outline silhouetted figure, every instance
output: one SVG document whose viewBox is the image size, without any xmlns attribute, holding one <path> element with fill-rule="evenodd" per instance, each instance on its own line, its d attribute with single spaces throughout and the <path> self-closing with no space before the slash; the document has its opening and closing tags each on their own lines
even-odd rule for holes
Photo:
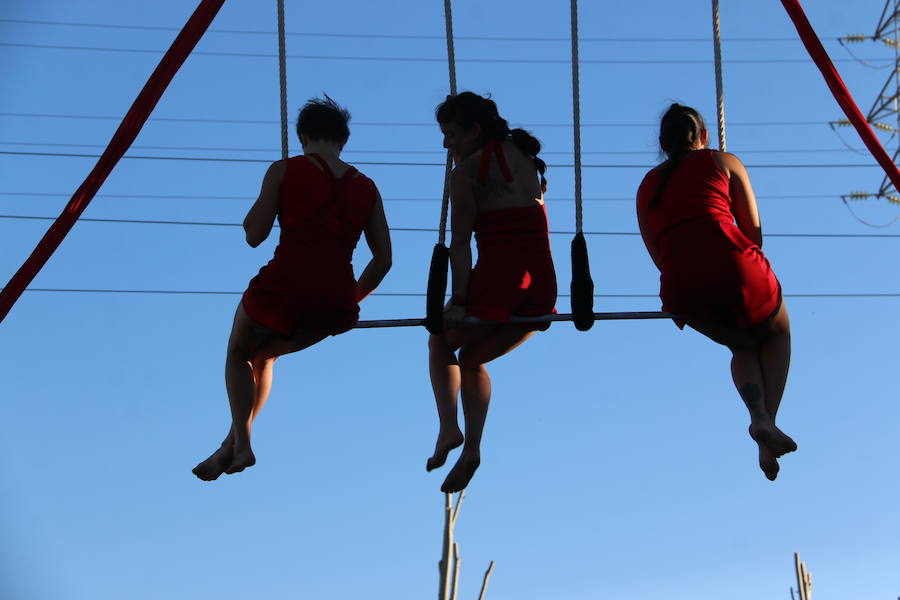
<svg viewBox="0 0 900 600">
<path fill-rule="evenodd" d="M 327 97 L 310 100 L 300 111 L 296 129 L 305 154 L 272 163 L 264 177 L 259 197 L 244 219 L 247 243 L 254 248 L 267 238 L 277 217 L 282 232 L 273 258 L 250 283 L 236 311 L 226 354 L 225 377 L 233 424 L 220 448 L 192 470 L 202 480 L 214 480 L 223 473 L 236 473 L 256 463 L 250 442 L 251 424 L 263 406 L 271 389 L 274 360 L 279 356 L 307 348 L 328 336 L 348 331 L 358 320 L 358 302 L 379 285 L 391 266 L 391 243 L 382 201 L 374 182 L 338 158 L 349 136 L 349 113 Z M 356 282 L 350 259 L 362 233 L 373 256 Z"/>
<path fill-rule="evenodd" d="M 445 310 L 445 334 L 429 338 L 429 369 L 440 422 L 434 453 L 425 466 L 429 471 L 443 465 L 450 450 L 463 444 L 461 455 L 440 488 L 446 493 L 464 489 L 480 464 L 480 444 L 491 394 L 491 382 L 485 364 L 521 345 L 537 330 L 545 330 L 550 323 L 522 325 L 509 323 L 512 316 L 539 316 L 553 312 L 557 293 L 555 273 L 551 257 L 543 196 L 546 186 L 544 162 L 538 157 L 540 142 L 522 129 L 511 131 L 492 100 L 467 92 L 449 96 L 436 110 L 436 118 L 455 163 L 450 180 L 452 231 L 450 254 L 452 297 Z M 465 426 L 465 437 L 457 423 L 457 395 L 461 392 Z M 478 263 L 472 268 L 471 238 L 474 231 L 478 250 Z M 488 324 L 462 324 L 467 315 L 492 322 Z"/>
<path fill-rule="evenodd" d="M 687 325 L 733 351 L 731 366 L 734 383 L 751 416 L 749 432 L 759 447 L 759 464 L 767 478 L 774 481 L 780 468 L 776 459 L 797 448 L 796 443 L 776 426 L 775 420 L 786 382 L 790 362 L 791 342 L 788 314 L 784 305 L 780 285 L 761 249 L 763 239 L 756 202 L 746 169 L 736 155 L 707 149 L 708 134 L 701 116 L 691 108 L 673 103 L 661 120 L 659 142 L 668 159 L 645 175 L 637 194 L 637 215 L 642 237 L 653 260 L 660 271 L 660 294 L 665 310 L 684 317 L 685 321 L 676 321 L 679 327 Z"/>
</svg>

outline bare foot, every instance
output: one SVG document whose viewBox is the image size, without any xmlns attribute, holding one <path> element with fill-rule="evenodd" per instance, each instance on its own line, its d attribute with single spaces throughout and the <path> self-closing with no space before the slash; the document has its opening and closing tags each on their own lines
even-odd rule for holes
<svg viewBox="0 0 900 600">
<path fill-rule="evenodd" d="M 225 472 L 226 468 L 230 465 L 233 459 L 233 447 L 229 446 L 223 445 L 205 460 L 198 464 L 192 471 L 199 479 L 206 481 L 212 481 L 216 479 Z"/>
<path fill-rule="evenodd" d="M 468 454 L 463 452 L 441 486 L 441 491 L 447 493 L 454 493 L 463 490 L 468 484 L 480 464 L 480 456 Z"/>
<path fill-rule="evenodd" d="M 464 437 L 458 426 L 455 431 L 445 434 L 442 430 L 439 434 L 435 446 L 434 454 L 427 460 L 426 467 L 426 471 L 430 471 L 443 466 L 450 451 L 462 445 Z"/>
<path fill-rule="evenodd" d="M 248 445 L 246 448 L 239 449 L 235 449 L 233 459 L 230 465 L 223 471 L 227 474 L 232 474 L 243 471 L 246 468 L 253 466 L 256 462 L 255 456 L 251 449 Z"/>
<path fill-rule="evenodd" d="M 760 419 L 751 423 L 749 430 L 751 438 L 759 444 L 767 449 L 773 458 L 779 458 L 784 455 L 797 449 L 797 445 L 793 439 L 779 429 L 770 420 L 768 423 Z"/>
</svg>

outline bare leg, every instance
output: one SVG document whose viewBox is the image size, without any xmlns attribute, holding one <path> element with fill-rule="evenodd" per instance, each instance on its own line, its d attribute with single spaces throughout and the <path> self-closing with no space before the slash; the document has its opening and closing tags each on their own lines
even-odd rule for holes
<svg viewBox="0 0 900 600">
<path fill-rule="evenodd" d="M 463 435 L 458 426 L 457 413 L 457 399 L 460 387 L 460 369 L 454 349 L 448 343 L 445 336 L 430 335 L 428 344 L 429 352 L 429 372 L 439 418 L 439 430 L 433 454 L 426 462 L 426 470 L 430 471 L 443 465 L 449 452 L 463 443 Z"/>
<path fill-rule="evenodd" d="M 276 357 L 306 348 L 322 340 L 327 334 L 317 331 L 300 331 L 290 338 L 283 338 L 276 334 L 260 333 L 259 329 L 239 307 L 236 313 L 226 361 L 226 384 L 231 405 L 233 392 L 240 395 L 235 399 L 242 403 L 239 416 L 245 424 L 244 429 L 249 448 L 249 434 L 250 426 L 263 407 L 271 390 L 274 362 Z M 251 449 L 249 456 L 245 453 L 243 460 L 245 464 L 241 469 L 235 458 L 235 428 L 233 423 L 221 446 L 209 457 L 194 468 L 192 472 L 199 478 L 208 481 L 216 479 L 224 472 L 232 473 L 253 465 L 245 463 L 248 458 L 255 462 Z M 248 415 L 246 411 L 246 376 L 249 371 L 252 384 L 252 397 Z M 229 373 L 237 374 L 237 389 L 229 385 Z M 244 359 L 245 355 L 253 358 Z M 234 416 L 234 405 L 231 412 Z"/>
<path fill-rule="evenodd" d="M 765 384 L 765 400 L 767 410 L 774 424 L 786 384 L 790 362 L 791 352 L 791 344 L 790 323 L 786 308 L 783 303 L 779 310 L 766 326 L 765 338 L 760 342 L 759 353 L 759 360 Z"/>
<path fill-rule="evenodd" d="M 233 444 L 233 460 L 224 472 L 228 474 L 239 472 L 255 464 L 256 460 L 251 448 L 250 439 L 254 405 L 256 400 L 256 382 L 254 377 L 253 360 L 256 349 L 261 346 L 267 337 L 257 332 L 254 324 L 239 304 L 226 354 L 225 375 L 226 386 L 232 417 L 231 433 Z"/>
<path fill-rule="evenodd" d="M 765 373 L 762 358 L 762 346 L 771 339 L 770 334 L 761 330 L 758 331 L 691 322 L 690 326 L 713 340 L 730 348 L 733 354 L 732 363 L 732 374 L 735 386 L 746 406 L 751 418 L 749 433 L 759 447 L 759 465 L 768 479 L 774 480 L 780 470 L 776 458 L 796 449 L 794 441 L 775 426 L 773 417 L 769 409 L 770 404 L 767 395 L 770 389 Z M 773 372 L 772 380 L 776 387 L 771 390 L 779 392 L 775 406 L 776 411 L 786 377 L 787 369 L 786 363 Z M 781 386 L 777 388 L 777 373 L 782 373 Z"/>
<path fill-rule="evenodd" d="M 239 472 L 256 463 L 250 445 L 250 430 L 252 423 L 264 405 L 271 389 L 274 361 L 276 357 L 304 349 L 322 340 L 327 334 L 319 331 L 301 330 L 289 338 L 267 336 L 255 342 L 251 361 L 226 361 L 226 385 L 228 389 L 233 418 L 232 435 L 234 446 L 232 462 L 224 472 L 228 474 Z M 253 401 L 247 414 L 245 379 L 245 369 L 251 370 L 253 385 Z M 229 378 L 229 369 L 239 366 L 245 367 L 233 379 Z M 249 320 L 244 313 L 243 318 Z"/>
<path fill-rule="evenodd" d="M 461 455 L 447 476 L 441 488 L 443 492 L 456 492 L 465 488 L 480 465 L 480 445 L 491 396 L 491 381 L 485 364 L 509 352 L 523 343 L 533 335 L 535 331 L 527 331 L 515 325 L 507 325 L 497 328 L 487 339 L 463 346 L 460 352 L 461 384 L 461 392 L 465 424 L 465 441 Z"/>
</svg>

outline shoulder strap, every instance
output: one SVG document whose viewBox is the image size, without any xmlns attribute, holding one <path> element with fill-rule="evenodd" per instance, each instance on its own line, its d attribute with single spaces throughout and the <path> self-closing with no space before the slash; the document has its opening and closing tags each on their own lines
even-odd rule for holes
<svg viewBox="0 0 900 600">
<path fill-rule="evenodd" d="M 479 167 L 479 174 L 478 179 L 480 184 L 486 184 L 492 156 L 496 155 L 504 179 L 509 182 L 513 180 L 512 175 L 506 160 L 499 141 L 494 139 L 487 141 L 483 147 L 481 161 Z"/>
<path fill-rule="evenodd" d="M 317 154 L 305 154 L 304 156 L 313 162 L 319 165 L 323 171 L 333 179 L 334 179 L 334 175 L 331 169 L 327 163 L 322 157 Z"/>
</svg>

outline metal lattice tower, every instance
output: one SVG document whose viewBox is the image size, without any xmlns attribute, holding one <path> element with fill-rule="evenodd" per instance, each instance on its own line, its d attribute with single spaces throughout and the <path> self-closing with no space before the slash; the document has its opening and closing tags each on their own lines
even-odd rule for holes
<svg viewBox="0 0 900 600">
<path fill-rule="evenodd" d="M 861 34 L 847 36 L 840 39 L 841 44 L 871 41 L 879 42 L 893 49 L 895 62 L 890 75 L 878 95 L 866 117 L 870 125 L 877 131 L 891 134 L 887 142 L 896 141 L 897 147 L 891 159 L 896 163 L 900 157 L 900 75 L 900 4 L 900 0 L 887 0 L 874 33 L 870 36 Z M 900 194 L 894 187 L 889 178 L 885 176 L 877 193 L 861 192 L 852 192 L 842 198 L 857 200 L 871 198 L 884 198 L 895 204 L 900 204 Z M 842 119 L 832 123 L 833 126 L 851 126 L 849 121 Z"/>
</svg>

